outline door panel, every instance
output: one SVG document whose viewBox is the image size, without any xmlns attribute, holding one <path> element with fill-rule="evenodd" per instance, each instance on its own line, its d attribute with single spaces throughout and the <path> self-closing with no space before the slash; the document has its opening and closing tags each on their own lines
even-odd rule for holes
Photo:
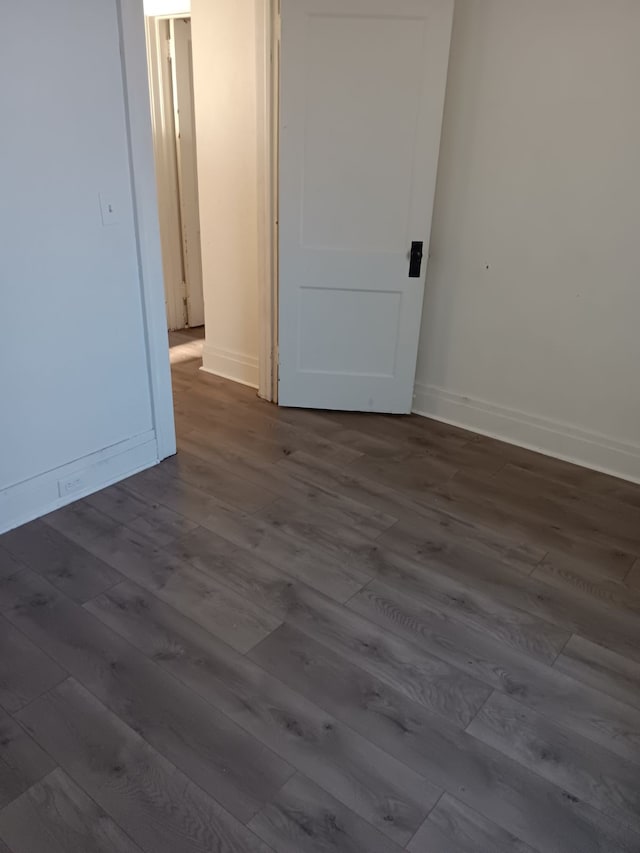
<svg viewBox="0 0 640 853">
<path fill-rule="evenodd" d="M 454 0 L 282 0 L 280 136 L 280 405 L 370 411 L 409 412 L 411 407 L 433 203 Z M 414 239 L 425 242 L 425 258 L 419 278 L 409 278 L 409 252 Z"/>
<path fill-rule="evenodd" d="M 197 167 L 191 24 L 191 19 L 175 18 L 171 23 L 174 52 L 174 95 L 176 110 L 176 130 L 179 188 L 183 243 L 184 268 L 187 298 L 187 311 L 188 325 L 192 327 L 204 325 L 204 302 L 198 188 L 198 172 Z"/>
</svg>

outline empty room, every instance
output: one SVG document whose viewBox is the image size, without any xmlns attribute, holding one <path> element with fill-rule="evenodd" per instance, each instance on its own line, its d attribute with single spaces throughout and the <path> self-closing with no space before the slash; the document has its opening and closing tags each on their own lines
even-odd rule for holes
<svg viewBox="0 0 640 853">
<path fill-rule="evenodd" d="M 2 53 L 0 199 L 0 853 L 640 853 L 640 252 L 640 2 L 621 0 L 22 0 L 3 5 L 7 39 Z"/>
</svg>

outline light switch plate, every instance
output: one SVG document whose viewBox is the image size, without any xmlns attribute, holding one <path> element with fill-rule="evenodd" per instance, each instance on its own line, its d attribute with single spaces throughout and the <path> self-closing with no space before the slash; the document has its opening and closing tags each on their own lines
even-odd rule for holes
<svg viewBox="0 0 640 853">
<path fill-rule="evenodd" d="M 99 197 L 101 213 L 103 226 L 111 226 L 118 223 L 118 215 L 116 206 L 112 198 L 100 192 Z"/>
</svg>

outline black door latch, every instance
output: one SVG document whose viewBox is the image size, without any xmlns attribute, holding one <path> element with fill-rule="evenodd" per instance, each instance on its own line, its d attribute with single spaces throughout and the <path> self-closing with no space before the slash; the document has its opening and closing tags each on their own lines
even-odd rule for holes
<svg viewBox="0 0 640 853">
<path fill-rule="evenodd" d="M 419 278 L 421 274 L 421 266 L 423 255 L 423 241 L 414 241 L 412 243 L 410 257 L 409 278 Z"/>
</svg>

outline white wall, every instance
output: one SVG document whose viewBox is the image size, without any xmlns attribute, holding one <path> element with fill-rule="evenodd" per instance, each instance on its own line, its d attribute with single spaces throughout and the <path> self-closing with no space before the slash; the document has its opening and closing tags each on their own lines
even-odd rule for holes
<svg viewBox="0 0 640 853">
<path fill-rule="evenodd" d="M 456 0 L 456 12 L 427 289 L 417 377 L 416 411 L 640 480 L 640 100 L 640 2 L 625 0 Z"/>
<path fill-rule="evenodd" d="M 0 368 L 0 532 L 158 460 L 153 420 L 133 206 L 116 0 L 33 0 L 6 6 L 3 22 L 7 36 L 0 55 L 2 132 L 1 136 L 0 247 L 1 303 Z M 103 227 L 98 194 L 116 210 L 116 223 Z M 139 34 L 143 38 L 141 5 Z"/>
<path fill-rule="evenodd" d="M 192 26 L 195 100 L 206 334 L 203 369 L 258 387 L 258 276 L 257 115 L 256 2 L 251 0 L 192 0 Z"/>
<path fill-rule="evenodd" d="M 189 15 L 191 11 L 191 4 L 190 0 L 144 0 L 144 13 L 148 16 L 170 16 Z"/>
</svg>

